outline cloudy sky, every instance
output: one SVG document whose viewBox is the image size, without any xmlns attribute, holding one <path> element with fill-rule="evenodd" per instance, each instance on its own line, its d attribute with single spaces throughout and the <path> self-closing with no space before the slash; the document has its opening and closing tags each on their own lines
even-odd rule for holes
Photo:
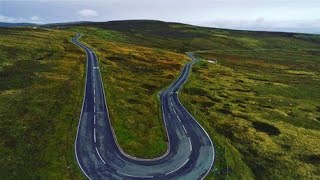
<svg viewBox="0 0 320 180">
<path fill-rule="evenodd" d="M 45 23 L 81 21 L 104 21 L 134 19 L 151 19 L 175 22 L 179 22 L 212 27 L 238 29 L 260 30 L 283 31 L 313 32 L 320 33 L 320 0 L 32 0 L 14 0 L 6 1 L 0 0 L 0 22 L 22 22 Z"/>
</svg>

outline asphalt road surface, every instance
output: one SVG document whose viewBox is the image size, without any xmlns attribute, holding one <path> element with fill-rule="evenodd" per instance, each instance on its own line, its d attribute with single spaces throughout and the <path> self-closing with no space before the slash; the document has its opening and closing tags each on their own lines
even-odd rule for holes
<svg viewBox="0 0 320 180">
<path fill-rule="evenodd" d="M 192 61 L 185 65 L 178 79 L 165 90 L 161 94 L 161 106 L 168 139 L 168 150 L 163 156 L 153 159 L 139 159 L 131 156 L 123 152 L 117 143 L 115 135 L 110 122 L 105 95 L 97 58 L 92 49 L 77 41 L 82 36 L 79 34 L 71 40 L 72 42 L 83 49 L 87 55 L 87 67 L 85 91 L 83 105 L 78 128 L 77 136 L 75 142 L 75 152 L 78 163 L 84 174 L 90 179 L 203 179 L 210 171 L 213 165 L 214 159 L 214 149 L 212 141 L 205 131 L 185 108 L 183 107 L 178 98 L 178 93 L 179 89 L 187 80 L 191 67 L 196 61 L 191 52 L 189 55 Z"/>
</svg>

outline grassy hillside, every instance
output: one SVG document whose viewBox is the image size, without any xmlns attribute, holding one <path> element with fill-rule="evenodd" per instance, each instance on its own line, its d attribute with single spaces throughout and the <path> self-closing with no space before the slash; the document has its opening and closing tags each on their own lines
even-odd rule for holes
<svg viewBox="0 0 320 180">
<path fill-rule="evenodd" d="M 241 159 L 250 168 L 257 179 L 303 179 L 307 178 L 316 179 L 320 177 L 319 171 L 320 153 L 319 145 L 320 141 L 320 91 L 320 75 L 319 71 L 320 65 L 320 51 L 278 51 L 213 51 L 198 53 L 197 55 L 205 59 L 217 60 L 218 64 L 210 63 L 204 59 L 194 67 L 190 80 L 185 86 L 181 95 L 183 102 L 187 107 L 207 129 L 218 147 L 227 148 L 226 152 L 219 152 L 225 156 L 218 157 L 218 168 L 217 172 L 221 173 L 227 165 L 231 166 L 231 175 L 241 175 L 242 169 L 241 164 L 234 166 L 233 157 Z"/>
<path fill-rule="evenodd" d="M 214 169 L 206 179 L 310 179 L 319 177 L 319 128 L 320 96 L 318 91 L 320 78 L 319 72 L 320 56 L 319 52 L 320 36 L 303 34 L 236 31 L 198 27 L 183 24 L 154 21 L 116 21 L 104 23 L 91 23 L 76 25 L 65 29 L 49 31 L 22 28 L 16 29 L 0 29 L 0 161 L 0 177 L 7 177 L 11 179 L 32 178 L 53 179 L 79 179 L 81 175 L 74 158 L 74 139 L 81 107 L 83 93 L 84 53 L 69 41 L 76 31 L 84 34 L 81 40 L 97 52 L 105 87 L 108 106 L 113 126 L 120 144 L 124 151 L 131 155 L 150 158 L 163 154 L 167 147 L 159 104 L 158 93 L 175 79 L 182 67 L 188 60 L 184 53 L 188 51 L 197 51 L 196 55 L 204 59 L 218 60 L 217 65 L 204 60 L 195 65 L 190 78 L 180 95 L 183 103 L 204 127 L 208 131 L 216 146 L 217 157 Z"/>
<path fill-rule="evenodd" d="M 74 158 L 74 140 L 82 101 L 83 87 L 84 63 L 85 58 L 83 52 L 69 42 L 73 34 L 68 32 L 24 29 L 11 29 L 0 28 L 0 120 L 0 177 L 6 179 L 79 179 L 81 174 Z"/>
<path fill-rule="evenodd" d="M 166 50 L 181 53 L 188 51 L 198 51 L 197 56 L 209 59 L 218 59 L 219 64 L 214 64 L 203 61 L 196 65 L 189 82 L 181 93 L 182 101 L 197 118 L 210 134 L 216 145 L 217 154 L 215 168 L 207 179 L 223 179 L 227 177 L 233 179 L 281 179 L 286 178 L 295 179 L 313 177 L 317 177 L 319 158 L 319 119 L 318 115 L 319 97 L 319 75 L 318 71 L 320 54 L 316 51 L 320 46 L 320 36 L 303 34 L 235 31 L 205 28 L 173 23 L 167 23 L 155 21 L 120 21 L 116 22 L 83 24 L 72 29 L 92 36 L 99 37 L 101 41 L 108 41 L 127 46 L 134 51 L 136 46 L 142 46 Z M 95 49 L 100 49 L 100 57 L 108 59 L 107 51 L 112 51 L 113 48 L 89 39 L 84 40 L 89 44 L 94 43 Z M 140 138 L 141 134 L 126 141 L 119 141 L 128 153 L 137 153 L 130 150 Z M 141 114 L 142 117 L 150 113 L 146 111 L 142 112 L 136 109 L 125 108 L 131 113 L 122 116 L 123 120 L 130 118 L 129 114 Z M 137 154 L 144 157 L 152 155 L 149 151 L 159 147 L 153 144 Z M 126 95 L 117 93 L 117 99 L 122 99 L 126 96 L 133 96 L 134 92 L 126 91 Z M 150 71 L 139 71 L 133 77 L 142 77 Z M 120 115 L 113 117 L 114 125 L 122 122 Z M 108 103 L 112 106 L 116 100 L 108 98 Z M 117 91 L 106 85 L 107 92 Z M 125 131 L 118 130 L 117 136 L 121 137 Z M 113 75 L 109 72 L 110 80 L 105 77 L 106 83 L 110 82 Z M 139 83 L 149 82 L 142 78 Z M 132 83 L 123 90 L 131 89 Z M 134 122 L 148 123 L 138 119 Z M 155 93 L 163 87 L 159 85 Z M 155 100 L 155 95 L 147 98 Z M 131 134 L 139 134 L 139 131 L 135 131 Z M 158 141 L 166 140 L 159 137 Z M 162 76 L 159 74 L 152 77 Z M 138 96 L 144 97 L 143 93 Z M 163 151 L 153 151 L 159 153 Z"/>
<path fill-rule="evenodd" d="M 154 47 L 182 53 L 189 51 L 220 49 L 220 50 L 235 49 L 254 49 L 263 48 L 272 49 L 279 48 L 284 49 L 319 48 L 320 37 L 315 35 L 286 33 L 255 32 L 218 29 L 201 27 L 176 23 L 169 23 L 158 21 L 147 21 L 137 20 L 135 21 L 114 21 L 103 23 L 94 23 L 80 24 L 77 28 L 87 27 L 86 33 L 98 35 L 99 37 L 108 39 L 110 38 L 118 42 L 122 42 L 150 47 Z"/>
</svg>

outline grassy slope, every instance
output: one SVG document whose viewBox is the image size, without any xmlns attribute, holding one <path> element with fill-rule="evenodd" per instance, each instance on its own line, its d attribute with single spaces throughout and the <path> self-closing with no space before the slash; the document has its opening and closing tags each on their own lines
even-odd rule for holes
<svg viewBox="0 0 320 180">
<path fill-rule="evenodd" d="M 227 176 L 232 179 L 249 179 L 254 177 L 265 178 L 296 178 L 308 176 L 316 176 L 319 153 L 316 144 L 319 144 L 318 132 L 319 120 L 316 110 L 319 97 L 317 90 L 319 82 L 317 71 L 319 64 L 319 54 L 315 51 L 309 51 L 300 49 L 319 49 L 319 36 L 301 34 L 233 31 L 202 28 L 187 25 L 142 21 L 95 23 L 87 26 L 96 26 L 88 28 L 77 27 L 77 29 L 109 41 L 115 41 L 130 44 L 132 49 L 135 45 L 165 49 L 176 52 L 192 51 L 213 49 L 222 51 L 198 54 L 206 58 L 231 59 L 218 65 L 202 62 L 198 64 L 181 96 L 183 102 L 197 118 L 209 133 L 216 144 L 217 156 L 215 170 L 207 179 L 216 179 L 225 178 L 227 167 L 231 169 Z M 233 50 L 251 50 L 253 49 L 286 49 L 286 51 L 237 51 Z M 146 149 L 138 155 L 146 155 L 150 149 Z M 143 76 L 145 72 L 141 71 L 136 75 Z M 301 137 L 298 141 L 294 141 L 293 137 Z M 280 134 L 275 135 L 267 133 L 278 133 L 278 129 Z M 296 107 L 289 107 L 293 103 Z M 134 113 L 139 111 L 130 109 Z M 107 102 L 112 104 L 112 99 Z M 126 142 L 122 141 L 124 147 Z M 151 149 L 156 146 L 150 146 Z"/>
<path fill-rule="evenodd" d="M 51 31 L 24 29 L 6 29 L 2 28 L 0 31 L 0 120 L 0 177 L 8 179 L 24 179 L 28 178 L 57 179 L 79 179 L 81 175 L 74 157 L 74 140 L 82 101 L 83 87 L 84 63 L 85 58 L 83 53 L 68 41 L 74 33 Z"/>
<path fill-rule="evenodd" d="M 89 25 L 94 27 L 75 27 L 70 30 L 84 32 L 83 41 L 94 48 L 98 53 L 104 79 L 107 99 L 113 125 L 116 131 L 118 140 L 127 153 L 141 157 L 153 157 L 162 154 L 166 148 L 165 139 L 157 98 L 157 93 L 177 76 L 181 67 L 187 60 L 184 54 L 172 53 L 179 52 L 215 49 L 226 50 L 242 50 L 266 48 L 271 49 L 290 49 L 291 53 L 259 51 L 258 52 L 226 51 L 212 52 L 197 54 L 203 57 L 219 59 L 219 66 L 202 62 L 197 64 L 189 82 L 181 95 L 183 102 L 207 130 L 216 144 L 217 155 L 215 167 L 216 171 L 210 174 L 209 179 L 225 178 L 226 167 L 232 168 L 227 177 L 234 179 L 249 179 L 254 177 L 265 178 L 301 177 L 307 174 L 311 177 L 315 177 L 316 165 L 319 161 L 319 150 L 314 143 L 319 144 L 318 135 L 319 117 L 313 112 L 318 102 L 314 99 L 319 95 L 316 91 L 319 78 L 317 74 L 319 54 L 313 50 L 300 53 L 299 49 L 310 48 L 319 48 L 319 37 L 312 35 L 237 31 L 203 28 L 186 25 L 144 21 L 97 23 Z M 67 42 L 73 33 L 66 32 L 31 30 L 21 29 L 8 31 L 1 28 L 0 43 L 1 80 L 0 85 L 0 115 L 2 119 L 0 129 L 0 158 L 1 164 L 0 175 L 16 178 L 27 177 L 36 175 L 43 178 L 55 177 L 73 179 L 79 179 L 79 171 L 74 161 L 73 148 L 73 141 L 80 109 L 83 84 L 83 54 L 78 48 Z M 294 109 L 288 103 L 280 104 L 287 100 L 293 102 Z M 50 44 L 46 37 L 50 35 L 54 43 Z M 280 69 L 288 66 L 292 69 Z M 270 128 L 273 135 L 268 135 Z M 303 103 L 307 107 L 299 107 Z M 38 155 L 30 157 L 30 153 Z M 234 88 L 235 84 L 240 87 Z M 297 137 L 302 138 L 294 141 Z"/>
<path fill-rule="evenodd" d="M 320 137 L 319 109 L 320 99 L 319 87 L 320 75 L 318 70 L 320 66 L 319 56 L 302 51 L 293 53 L 277 51 L 271 53 L 278 58 L 266 57 L 261 59 L 251 55 L 257 52 L 247 52 L 243 54 L 236 52 L 225 52 L 203 53 L 198 55 L 210 59 L 218 59 L 219 64 L 213 64 L 203 60 L 195 66 L 189 82 L 185 87 L 181 96 L 190 111 L 199 119 L 210 132 L 218 147 L 233 147 L 241 154 L 240 158 L 251 168 L 257 178 L 262 179 L 267 177 L 271 179 L 296 179 L 310 177 L 319 177 L 319 165 L 320 151 L 318 146 Z M 226 167 L 226 163 L 232 163 L 230 158 L 232 150 L 230 148 L 223 165 L 219 166 L 219 173 Z M 231 169 L 241 175 L 241 169 L 237 166 Z"/>
</svg>

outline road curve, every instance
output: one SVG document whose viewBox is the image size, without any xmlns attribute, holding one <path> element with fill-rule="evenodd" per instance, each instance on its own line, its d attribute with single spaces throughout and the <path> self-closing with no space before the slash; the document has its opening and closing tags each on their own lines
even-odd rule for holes
<svg viewBox="0 0 320 180">
<path fill-rule="evenodd" d="M 161 94 L 161 105 L 164 122 L 168 138 L 168 151 L 163 156 L 153 159 L 139 159 L 124 153 L 117 143 L 115 135 L 111 126 L 101 75 L 97 58 L 92 49 L 77 41 L 82 36 L 78 33 L 71 41 L 84 50 L 87 55 L 87 66 L 86 81 L 83 104 L 79 122 L 77 134 L 75 142 L 75 152 L 77 161 L 81 169 L 88 179 L 202 179 L 208 174 L 212 167 L 214 160 L 214 149 L 212 141 L 206 132 L 201 126 L 182 105 L 178 98 L 178 92 L 180 88 L 187 80 L 191 67 L 196 61 L 191 52 L 189 55 L 193 60 L 185 65 L 178 79 L 165 90 Z"/>
</svg>

